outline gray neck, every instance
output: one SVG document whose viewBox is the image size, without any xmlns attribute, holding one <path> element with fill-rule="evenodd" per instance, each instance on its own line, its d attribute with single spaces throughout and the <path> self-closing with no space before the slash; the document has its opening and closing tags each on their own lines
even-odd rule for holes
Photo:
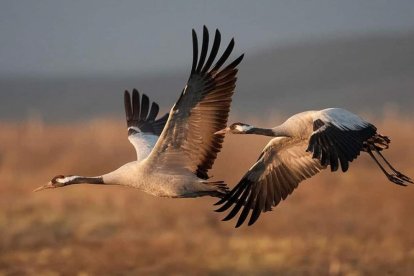
<svg viewBox="0 0 414 276">
<path fill-rule="evenodd" d="M 95 184 L 116 185 L 133 186 L 137 186 L 140 181 L 137 181 L 140 179 L 140 175 L 137 175 L 137 170 L 138 170 L 137 166 L 138 162 L 134 161 L 124 165 L 112 172 L 99 176 L 94 177 L 76 176 L 66 176 L 63 181 L 58 179 L 57 182 L 62 184 L 64 186 L 74 184 Z"/>
<path fill-rule="evenodd" d="M 65 185 L 80 184 L 105 184 L 102 176 L 93 177 L 77 176 L 69 176 L 65 178 L 69 180 L 65 183 Z"/>
<path fill-rule="evenodd" d="M 291 133 L 288 128 L 286 128 L 283 124 L 278 126 L 277 126 L 271 129 L 274 134 L 275 137 L 291 137 Z"/>
<path fill-rule="evenodd" d="M 263 128 L 253 127 L 251 128 L 244 133 L 249 134 L 262 135 L 267 136 L 274 136 L 272 129 Z"/>
<path fill-rule="evenodd" d="M 287 133 L 289 132 L 282 126 L 277 126 L 279 127 L 271 128 L 272 129 L 267 128 L 263 128 L 253 127 L 247 131 L 246 130 L 246 134 L 252 134 L 268 136 L 274 137 L 278 137 L 291 136 Z"/>
<path fill-rule="evenodd" d="M 102 177 L 104 184 L 115 185 L 132 186 L 137 187 L 141 181 L 140 167 L 138 166 L 140 163 L 136 161 L 132 161 L 132 162 L 127 163 L 115 170 L 106 174 L 102 175 Z"/>
</svg>

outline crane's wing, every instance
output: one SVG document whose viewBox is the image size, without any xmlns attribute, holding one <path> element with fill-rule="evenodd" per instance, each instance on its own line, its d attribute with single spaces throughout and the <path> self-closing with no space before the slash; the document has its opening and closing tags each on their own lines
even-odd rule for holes
<svg viewBox="0 0 414 276">
<path fill-rule="evenodd" d="M 233 208 L 223 220 L 230 220 L 240 212 L 236 227 L 242 225 L 252 209 L 248 225 L 252 225 L 257 220 L 262 212 L 271 211 L 273 206 L 278 205 L 280 201 L 286 199 L 289 194 L 291 194 L 301 181 L 311 177 L 324 168 L 317 159 L 312 159 L 312 154 L 305 151 L 306 147 L 306 141 L 302 141 L 291 145 L 284 144 L 284 140 L 290 138 L 273 138 L 264 149 L 256 163 L 251 167 L 236 186 L 223 199 L 216 203 L 216 205 L 223 205 L 215 211 L 222 212 Z"/>
<path fill-rule="evenodd" d="M 347 171 L 350 163 L 359 155 L 361 150 L 363 150 L 365 142 L 376 134 L 376 127 L 350 112 L 339 108 L 331 108 L 322 110 L 314 115 L 313 122 L 313 132 L 310 137 L 308 147 L 305 151 L 312 152 L 312 157 L 320 160 L 321 164 L 326 166 L 330 165 L 332 171 L 336 171 L 340 164 L 343 172 Z"/>
<path fill-rule="evenodd" d="M 203 32 L 203 39 L 200 57 L 198 57 L 198 45 L 197 36 L 194 30 L 192 31 L 193 45 L 193 62 L 190 77 L 177 102 L 171 109 L 167 123 L 155 147 L 146 161 L 150 162 L 160 170 L 167 170 L 172 167 L 174 171 L 181 169 L 193 171 L 199 178 L 208 179 L 207 171 L 211 168 L 216 157 L 222 146 L 224 135 L 213 135 L 219 130 L 223 129 L 226 125 L 233 93 L 236 85 L 237 65 L 241 62 L 243 55 L 237 58 L 226 67 L 220 71 L 221 66 L 226 62 L 234 47 L 234 40 L 232 39 L 228 46 L 211 70 L 210 67 L 218 54 L 221 38 L 220 32 L 216 30 L 213 44 L 209 55 L 207 59 L 209 37 L 208 30 L 204 25 Z"/>
<path fill-rule="evenodd" d="M 168 118 L 168 113 L 156 120 L 159 110 L 159 105 L 153 101 L 150 107 L 150 99 L 143 93 L 141 100 L 139 93 L 136 89 L 133 89 L 132 96 L 132 103 L 129 91 L 125 91 L 124 96 L 125 111 L 128 130 L 128 139 L 135 148 L 137 155 L 137 160 L 140 161 L 147 157 L 155 145 L 165 125 Z"/>
</svg>

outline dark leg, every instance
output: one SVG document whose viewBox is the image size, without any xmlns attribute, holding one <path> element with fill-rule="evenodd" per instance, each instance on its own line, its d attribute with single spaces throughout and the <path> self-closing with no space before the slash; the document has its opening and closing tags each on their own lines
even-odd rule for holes
<svg viewBox="0 0 414 276">
<path fill-rule="evenodd" d="M 367 150 L 367 151 L 371 157 L 377 164 L 389 180 L 394 183 L 403 186 L 407 186 L 402 179 L 399 178 L 395 175 L 388 173 L 383 167 L 380 163 L 375 157 L 370 149 Z"/>
<path fill-rule="evenodd" d="M 396 170 L 385 158 L 381 153 L 381 152 L 376 149 L 375 148 L 376 153 L 381 156 L 381 157 L 384 161 L 389 167 L 397 176 L 405 181 L 412 183 L 414 182 L 407 176 Z"/>
</svg>

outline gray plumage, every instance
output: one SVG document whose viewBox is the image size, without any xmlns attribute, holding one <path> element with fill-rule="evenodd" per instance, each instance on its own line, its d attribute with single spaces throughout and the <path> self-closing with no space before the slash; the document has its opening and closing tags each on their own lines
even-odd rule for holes
<svg viewBox="0 0 414 276">
<path fill-rule="evenodd" d="M 405 186 L 409 183 L 413 183 L 411 179 L 398 171 L 384 158 L 380 151 L 388 148 L 390 139 L 377 133 L 376 127 L 350 112 L 339 108 L 332 108 L 319 111 L 309 111 L 297 114 L 291 117 L 279 126 L 269 129 L 259 128 L 242 123 L 236 123 L 216 133 L 219 134 L 228 133 L 241 134 L 255 134 L 275 137 L 266 146 L 256 162 L 246 173 L 232 191 L 216 204 L 221 206 L 217 211 L 222 212 L 232 208 L 224 220 L 229 220 L 240 214 L 235 227 L 241 226 L 250 214 L 248 225 L 254 224 L 262 212 L 270 211 L 296 189 L 300 182 L 311 177 L 327 167 L 336 172 L 340 166 L 343 172 L 347 171 L 350 163 L 363 151 L 368 153 L 379 166 L 389 180 L 396 184 Z M 391 172 L 387 171 L 373 154 L 376 153 L 388 166 Z"/>
<path fill-rule="evenodd" d="M 155 120 L 159 109 L 158 105 L 154 103 L 150 109 L 148 96 L 143 95 L 140 104 L 138 92 L 133 91 L 131 103 L 129 92 L 125 93 L 125 108 L 130 140 L 133 144 L 137 151 L 137 160 L 126 164 L 114 171 L 97 177 L 67 176 L 58 176 L 40 189 L 60 187 L 80 183 L 125 185 L 134 187 L 153 195 L 163 197 L 195 197 L 208 195 L 222 198 L 228 191 L 226 184 L 222 181 L 210 181 L 208 174 L 222 146 L 224 135 L 215 135 L 214 133 L 226 126 L 232 97 L 236 84 L 237 67 L 243 58 L 243 54 L 221 70 L 234 48 L 233 38 L 214 66 L 210 69 L 217 55 L 222 35 L 216 29 L 213 45 L 207 58 L 208 50 L 209 36 L 207 28 L 203 27 L 203 40 L 200 56 L 198 56 L 198 44 L 196 32 L 192 31 L 193 45 L 193 62 L 189 79 L 178 100 L 169 113 L 167 122 L 162 118 Z M 140 137 L 134 135 L 147 133 L 155 137 L 160 126 L 165 124 L 158 140 L 149 155 L 140 156 L 137 150 L 141 149 L 139 143 L 151 140 Z M 147 143 L 146 148 L 152 147 Z"/>
</svg>

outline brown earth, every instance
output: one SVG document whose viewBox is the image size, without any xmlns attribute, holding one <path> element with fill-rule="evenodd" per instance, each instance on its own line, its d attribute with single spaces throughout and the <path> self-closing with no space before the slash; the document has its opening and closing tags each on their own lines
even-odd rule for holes
<svg viewBox="0 0 414 276">
<path fill-rule="evenodd" d="M 132 188 L 92 186 L 75 186 L 32 194 L 33 189 L 43 184 L 56 174 L 73 174 L 96 175 L 111 170 L 136 157 L 133 148 L 127 141 L 124 122 L 105 120 L 59 126 L 47 125 L 33 120 L 20 124 L 0 123 L 0 275 L 59 275 L 158 274 L 222 274 L 295 275 L 300 274 L 323 275 L 367 275 L 390 274 L 409 275 L 414 269 L 414 186 L 405 188 L 389 183 L 373 162 L 364 154 L 354 162 L 346 174 L 325 171 L 302 184 L 289 198 L 270 213 L 264 214 L 254 226 L 235 229 L 234 222 L 220 222 L 224 214 L 213 213 L 215 198 L 169 199 L 155 198 Z M 255 159 L 268 139 L 260 137 L 228 136 L 212 172 L 215 179 L 224 179 L 232 187 Z M 392 137 L 391 147 L 385 154 L 397 167 L 410 176 L 414 176 L 414 124 L 410 118 L 391 114 L 382 119 L 371 118 L 382 133 Z M 270 126 L 280 121 L 274 118 L 260 125 Z"/>
</svg>

